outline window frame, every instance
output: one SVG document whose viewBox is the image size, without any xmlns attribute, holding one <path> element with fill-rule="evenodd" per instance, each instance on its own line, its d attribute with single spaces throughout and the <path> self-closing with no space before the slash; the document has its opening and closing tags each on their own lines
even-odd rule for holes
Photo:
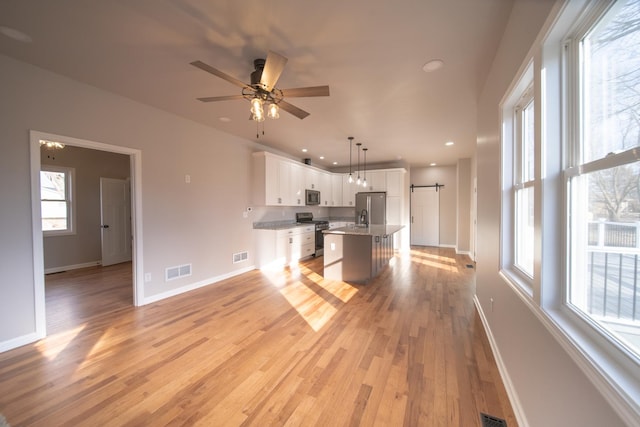
<svg viewBox="0 0 640 427">
<path fill-rule="evenodd" d="M 535 275 L 535 243 L 533 248 L 534 254 L 534 270 L 531 275 L 517 264 L 518 241 L 517 236 L 517 217 L 518 193 L 526 188 L 532 188 L 534 192 L 534 213 L 535 209 L 537 179 L 539 175 L 534 165 L 534 180 L 524 181 L 524 165 L 522 133 L 522 113 L 529 104 L 535 102 L 534 91 L 534 64 L 531 60 L 526 66 L 519 79 L 501 105 L 502 135 L 501 154 L 502 198 L 501 221 L 501 266 L 500 273 L 514 289 L 525 298 L 530 299 L 534 297 Z M 534 103 L 534 145 L 536 140 L 538 121 Z"/>
<path fill-rule="evenodd" d="M 41 229 L 44 237 L 49 237 L 75 235 L 76 233 L 76 217 L 75 188 L 76 184 L 75 175 L 75 168 L 69 167 L 46 164 L 42 164 L 40 170 L 42 172 L 50 172 L 65 173 L 65 201 L 67 208 L 67 226 L 65 229 L 57 230 L 44 230 L 41 223 Z M 46 201 L 40 194 L 40 202 Z M 39 182 L 40 193 L 42 190 L 42 183 Z M 41 213 L 41 220 L 42 222 L 42 211 Z"/>
</svg>

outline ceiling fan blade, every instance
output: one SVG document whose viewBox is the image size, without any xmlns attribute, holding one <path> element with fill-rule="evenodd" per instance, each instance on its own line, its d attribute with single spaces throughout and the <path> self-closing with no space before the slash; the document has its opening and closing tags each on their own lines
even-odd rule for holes
<svg viewBox="0 0 640 427">
<path fill-rule="evenodd" d="M 281 101 L 277 104 L 280 108 L 297 117 L 300 119 L 303 119 L 309 115 L 310 113 L 307 112 L 285 101 Z"/>
<path fill-rule="evenodd" d="M 262 74 L 260 83 L 262 84 L 264 89 L 269 92 L 274 88 L 288 60 L 286 57 L 272 51 L 268 51 L 264 68 Z"/>
<path fill-rule="evenodd" d="M 228 96 L 207 97 L 205 97 L 197 98 L 197 100 L 204 102 L 212 102 L 230 100 L 244 99 L 243 95 L 230 95 Z"/>
<path fill-rule="evenodd" d="M 315 87 L 292 88 L 290 89 L 282 89 L 283 97 L 307 97 L 328 96 L 330 95 L 329 90 L 329 86 L 317 86 Z"/>
<path fill-rule="evenodd" d="M 203 70 L 223 79 L 237 86 L 242 88 L 249 87 L 249 85 L 217 69 L 206 64 L 201 61 L 194 61 L 189 64 L 192 65 Z"/>
</svg>

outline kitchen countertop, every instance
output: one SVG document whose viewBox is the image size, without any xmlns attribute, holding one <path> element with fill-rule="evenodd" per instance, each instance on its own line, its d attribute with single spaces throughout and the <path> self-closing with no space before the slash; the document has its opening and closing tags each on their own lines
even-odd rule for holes
<svg viewBox="0 0 640 427">
<path fill-rule="evenodd" d="M 350 226 L 326 230 L 323 231 L 324 234 L 331 234 L 354 235 L 367 235 L 371 236 L 388 235 L 392 234 L 400 230 L 405 227 L 402 225 L 370 225 L 366 227 L 362 227 Z"/>
</svg>

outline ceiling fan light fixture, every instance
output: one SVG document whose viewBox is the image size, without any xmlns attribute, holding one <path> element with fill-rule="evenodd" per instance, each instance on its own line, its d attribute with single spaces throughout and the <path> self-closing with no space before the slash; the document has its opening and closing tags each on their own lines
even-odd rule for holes
<svg viewBox="0 0 640 427">
<path fill-rule="evenodd" d="M 279 108 L 277 104 L 275 103 L 270 103 L 268 106 L 267 110 L 268 110 L 267 116 L 272 119 L 278 119 L 279 117 Z"/>
</svg>

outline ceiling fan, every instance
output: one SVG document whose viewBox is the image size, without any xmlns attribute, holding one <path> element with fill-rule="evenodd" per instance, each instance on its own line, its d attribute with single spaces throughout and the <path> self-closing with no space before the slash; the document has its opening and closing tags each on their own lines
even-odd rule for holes
<svg viewBox="0 0 640 427">
<path fill-rule="evenodd" d="M 240 99 L 248 99 L 251 103 L 251 119 L 259 122 L 265 120 L 264 105 L 267 109 L 267 117 L 278 118 L 280 108 L 300 119 L 307 117 L 309 113 L 287 102 L 283 98 L 298 97 L 306 97 L 329 96 L 329 86 L 321 86 L 285 89 L 276 89 L 276 84 L 288 59 L 274 51 L 268 51 L 266 59 L 254 59 L 255 70 L 250 75 L 250 84 L 245 83 L 201 61 L 195 61 L 190 64 L 225 80 L 241 88 L 241 94 L 236 95 L 196 98 L 203 102 L 211 102 Z"/>
</svg>

